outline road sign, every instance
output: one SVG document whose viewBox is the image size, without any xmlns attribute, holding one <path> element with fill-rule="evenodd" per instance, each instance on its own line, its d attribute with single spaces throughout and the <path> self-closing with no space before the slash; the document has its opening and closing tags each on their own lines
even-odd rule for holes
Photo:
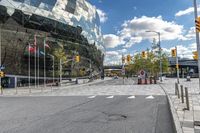
<svg viewBox="0 0 200 133">
<path fill-rule="evenodd" d="M 143 80 L 145 77 L 145 73 L 147 73 L 143 70 L 141 70 L 140 72 L 140 76 Z"/>
</svg>

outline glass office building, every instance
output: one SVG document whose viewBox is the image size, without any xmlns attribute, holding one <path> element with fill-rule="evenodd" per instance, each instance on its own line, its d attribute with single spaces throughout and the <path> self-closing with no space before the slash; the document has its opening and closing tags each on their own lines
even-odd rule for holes
<svg viewBox="0 0 200 133">
<path fill-rule="evenodd" d="M 1 59 L 3 67 L 7 77 L 19 76 L 26 78 L 30 72 L 31 76 L 43 77 L 45 71 L 48 78 L 52 77 L 53 67 L 55 72 L 55 77 L 59 77 L 59 61 L 62 60 L 62 72 L 64 77 L 75 76 L 86 76 L 92 73 L 97 74 L 103 71 L 104 48 L 103 43 L 103 38 L 101 33 L 100 20 L 96 8 L 86 1 L 84 0 L 0 0 L 0 31 Z M 81 60 L 78 64 L 71 60 L 77 55 L 81 55 Z"/>
</svg>

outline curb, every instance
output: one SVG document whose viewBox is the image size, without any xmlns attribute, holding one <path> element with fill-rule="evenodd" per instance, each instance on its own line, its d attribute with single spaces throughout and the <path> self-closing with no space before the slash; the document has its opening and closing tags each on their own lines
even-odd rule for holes
<svg viewBox="0 0 200 133">
<path fill-rule="evenodd" d="M 181 126 L 180 122 L 178 118 L 178 115 L 176 111 L 174 106 L 170 97 L 164 88 L 165 87 L 162 87 L 159 83 L 159 85 L 163 90 L 167 97 L 169 105 L 170 105 L 170 109 L 172 117 L 174 124 L 175 127 L 174 127 L 176 131 L 176 133 L 183 133 L 183 130 Z"/>
</svg>

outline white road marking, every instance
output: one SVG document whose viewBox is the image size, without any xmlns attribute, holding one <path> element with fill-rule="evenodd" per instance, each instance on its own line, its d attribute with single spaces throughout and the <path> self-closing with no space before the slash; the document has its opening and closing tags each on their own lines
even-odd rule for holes
<svg viewBox="0 0 200 133">
<path fill-rule="evenodd" d="M 145 98 L 146 99 L 153 99 L 155 98 L 151 95 Z"/>
<path fill-rule="evenodd" d="M 111 99 L 115 97 L 113 96 L 110 96 L 108 97 L 105 98 Z"/>
<path fill-rule="evenodd" d="M 127 98 L 129 99 L 135 99 L 135 96 L 131 96 L 129 97 Z"/>
<path fill-rule="evenodd" d="M 92 99 L 96 97 L 95 95 L 93 96 L 87 97 L 91 99 Z"/>
</svg>

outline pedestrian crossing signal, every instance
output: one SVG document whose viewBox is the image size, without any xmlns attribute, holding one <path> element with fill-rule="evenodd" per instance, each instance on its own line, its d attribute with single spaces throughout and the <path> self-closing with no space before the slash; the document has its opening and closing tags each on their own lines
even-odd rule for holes
<svg viewBox="0 0 200 133">
<path fill-rule="evenodd" d="M 5 77 L 5 73 L 2 71 L 0 71 L 0 75 L 1 79 L 3 77 Z"/>
<path fill-rule="evenodd" d="M 171 52 L 172 57 L 176 57 L 176 49 L 172 49 Z"/>
<path fill-rule="evenodd" d="M 200 17 L 198 17 L 197 19 L 196 17 L 195 23 L 196 27 L 196 31 L 199 32 L 200 32 Z"/>
</svg>

